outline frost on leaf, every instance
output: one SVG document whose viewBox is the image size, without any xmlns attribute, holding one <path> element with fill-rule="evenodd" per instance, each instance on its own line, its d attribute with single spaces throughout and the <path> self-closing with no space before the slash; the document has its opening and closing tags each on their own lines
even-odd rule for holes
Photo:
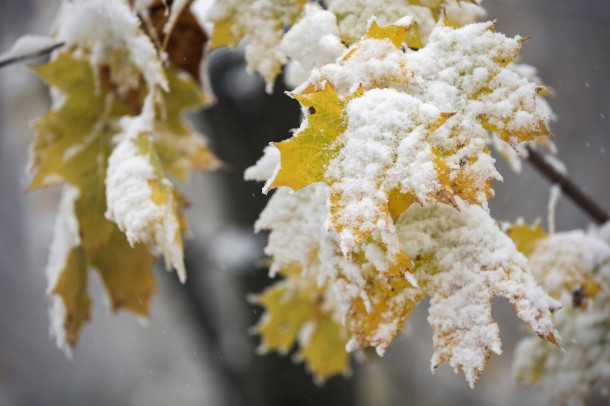
<svg viewBox="0 0 610 406">
<path fill-rule="evenodd" d="M 60 347 L 75 346 L 81 326 L 88 318 L 90 305 L 86 288 L 89 268 L 98 272 L 105 287 L 113 310 L 127 309 L 141 316 L 147 316 L 156 286 L 151 270 L 155 258 L 148 249 L 165 254 L 168 263 L 180 270 L 180 277 L 184 279 L 181 238 L 186 226 L 182 213 L 186 201 L 176 190 L 165 174 L 184 179 L 190 170 L 207 170 L 218 166 L 219 162 L 211 153 L 203 140 L 183 118 L 185 110 L 202 106 L 207 101 L 196 81 L 170 63 L 162 67 L 162 56 L 140 27 L 141 21 L 124 1 L 92 1 L 63 2 L 58 19 L 57 39 L 66 42 L 66 47 L 54 55 L 50 63 L 33 67 L 34 71 L 52 88 L 53 104 L 51 111 L 35 122 L 36 136 L 31 148 L 31 190 L 64 183 L 64 200 L 72 203 L 62 205 L 56 228 L 61 228 L 65 218 L 70 218 L 71 234 L 55 232 L 53 248 L 49 262 L 49 294 L 52 298 L 52 330 Z M 140 142 L 141 155 L 154 171 L 139 193 L 147 194 L 155 205 L 171 207 L 171 221 L 163 220 L 155 224 L 155 235 L 171 235 L 162 245 L 152 238 L 135 238 L 126 231 L 125 222 L 113 221 L 106 217 L 106 212 L 116 214 L 115 199 L 109 199 L 113 188 L 106 187 L 113 173 L 109 167 L 116 167 L 117 156 L 126 153 L 122 133 L 129 122 L 142 122 L 149 118 L 153 132 Z M 142 216 L 141 212 L 122 213 L 125 217 Z M 175 26 L 181 23 L 180 13 Z M 144 110 L 145 98 L 149 107 Z"/>
<path fill-rule="evenodd" d="M 299 350 L 295 355 L 295 361 L 303 361 L 318 382 L 322 382 L 332 375 L 349 373 L 349 354 L 345 351 L 346 335 L 345 330 L 333 313 L 332 303 L 327 303 L 333 296 L 324 291 L 329 288 L 318 286 L 315 279 L 302 274 L 299 268 L 280 271 L 284 278 L 253 298 L 254 302 L 263 306 L 267 310 L 254 330 L 261 336 L 260 352 L 277 351 L 283 354 L 288 353 L 298 341 Z"/>
<path fill-rule="evenodd" d="M 477 206 L 468 206 L 459 201 L 459 211 L 452 207 L 440 204 L 426 206 L 412 205 L 400 218 L 397 225 L 399 235 L 406 253 L 415 260 L 414 273 L 422 290 L 431 298 L 428 320 L 434 331 L 434 354 L 431 361 L 433 369 L 446 360 L 456 371 L 461 370 L 472 387 L 485 366 L 492 352 L 501 353 L 501 345 L 498 326 L 492 317 L 491 300 L 494 296 L 504 297 L 510 301 L 519 317 L 529 325 L 537 335 L 552 343 L 557 344 L 558 337 L 551 320 L 551 310 L 558 307 L 559 303 L 550 298 L 535 282 L 529 270 L 526 260 L 517 250 L 513 243 L 498 227 L 487 211 Z"/>
<path fill-rule="evenodd" d="M 443 17 L 443 8 L 446 21 L 453 26 L 462 26 L 474 22 L 476 18 L 484 16 L 486 12 L 472 1 L 446 0 L 325 0 L 324 3 L 328 5 L 328 9 L 338 17 L 342 40 L 350 44 L 356 41 L 366 33 L 369 20 L 374 15 L 380 25 L 392 24 L 404 16 L 412 17 L 416 25 L 409 46 L 420 48 L 422 39 L 425 41 L 437 22 Z"/>
<path fill-rule="evenodd" d="M 117 86 L 119 93 L 123 94 L 140 87 L 142 78 L 149 88 L 159 86 L 166 88 L 167 84 L 163 72 L 161 60 L 153 44 L 140 27 L 140 22 L 138 18 L 130 9 L 126 2 L 119 0 L 78 0 L 73 2 L 62 2 L 58 17 L 55 24 L 58 28 L 56 34 L 57 38 L 66 42 L 67 50 L 80 52 L 91 61 L 92 66 L 97 67 L 106 66 L 113 81 Z"/>
<path fill-rule="evenodd" d="M 380 27 L 373 21 L 366 36 L 349 48 L 338 62 L 314 70 L 309 80 L 293 92 L 307 117 L 291 139 L 274 145 L 281 151 L 281 162 L 273 178 L 267 183 L 265 190 L 279 186 L 288 186 L 295 190 L 315 182 L 324 182 L 329 186 L 331 198 L 331 227 L 340 234 L 343 253 L 348 253 L 375 230 L 392 235 L 393 220 L 413 202 L 441 202 L 455 205 L 456 196 L 472 204 L 484 204 L 493 193 L 490 181 L 500 178 L 487 147 L 488 131 L 492 131 L 516 148 L 519 143 L 547 134 L 548 113 L 536 103 L 539 88 L 505 66 L 519 53 L 522 42 L 520 38 L 511 39 L 494 32 L 492 23 L 473 24 L 457 29 L 442 24 L 434 28 L 424 48 L 414 51 L 401 47 L 413 26 Z"/>
<path fill-rule="evenodd" d="M 591 394 L 598 388 L 605 397 L 604 389 L 610 385 L 610 353 L 608 349 L 610 333 L 610 246 L 603 230 L 575 231 L 554 234 L 540 241 L 530 256 L 531 267 L 538 282 L 562 302 L 563 308 L 554 313 L 553 320 L 562 337 L 563 351 L 535 340 L 525 339 L 519 343 L 514 363 L 514 372 L 519 382 L 531 385 L 540 385 L 548 399 L 559 404 L 584 405 Z"/>
<path fill-rule="evenodd" d="M 287 58 L 281 48 L 284 26 L 291 25 L 301 16 L 306 0 L 215 0 L 209 12 L 208 18 L 215 24 L 211 40 L 211 48 L 226 46 L 234 48 L 244 37 L 248 42 L 245 49 L 245 55 L 249 69 L 259 71 L 267 83 L 267 90 L 272 91 L 274 80 Z"/>
<path fill-rule="evenodd" d="M 63 307 L 70 312 L 66 314 L 65 335 L 59 333 L 60 326 L 53 322 L 54 336 L 58 337 L 58 346 L 75 346 L 80 328 L 88 318 L 89 303 L 86 286 L 87 272 L 90 267 L 98 271 L 109 295 L 113 310 L 124 308 L 144 316 L 148 313 L 150 299 L 156 290 L 155 282 L 150 270 L 154 259 L 143 246 L 130 247 L 125 237 L 114 224 L 105 218 L 106 203 L 104 182 L 108 157 L 111 150 L 111 137 L 116 130 L 115 121 L 118 115 L 130 112 L 127 106 L 104 91 L 95 91 L 93 73 L 88 63 L 62 53 L 50 64 L 35 67 L 36 72 L 49 84 L 66 93 L 66 98 L 62 105 L 37 121 L 36 126 L 37 137 L 32 148 L 32 189 L 54 184 L 66 182 L 71 186 L 64 188 L 64 200 L 72 201 L 69 205 L 62 203 L 58 217 L 49 266 L 55 276 L 49 276 L 50 293 L 73 290 L 72 299 L 60 293 L 64 301 Z M 66 218 L 70 218 L 71 236 L 58 232 Z M 59 247 L 70 245 L 72 250 L 59 253 Z M 52 306 L 54 312 L 61 307 L 54 298 Z M 124 258 L 129 264 L 118 264 Z M 79 290 L 78 296 L 74 296 L 76 286 Z M 57 266 L 63 261 L 66 266 Z"/>
<path fill-rule="evenodd" d="M 328 285 L 327 294 L 334 297 L 328 304 L 335 307 L 333 312 L 339 314 L 349 332 L 347 347 L 354 348 L 377 346 L 379 353 L 383 351 L 402 327 L 410 309 L 398 306 L 403 300 L 399 295 L 411 285 L 403 276 L 411 263 L 403 253 L 400 261 L 392 266 L 386 258 L 387 254 L 380 246 L 372 242 L 366 245 L 353 258 L 353 262 L 346 261 L 339 249 L 336 233 L 325 231 L 324 222 L 328 212 L 328 190 L 324 184 L 317 183 L 292 194 L 287 188 L 282 188 L 275 193 L 256 224 L 256 230 L 271 230 L 266 253 L 272 258 L 271 273 L 292 267 L 302 269 L 304 275 L 315 280 L 319 286 Z M 393 283 L 386 288 L 384 284 L 389 280 Z"/>
<path fill-rule="evenodd" d="M 281 45 L 282 49 L 290 59 L 285 71 L 284 79 L 293 88 L 307 80 L 312 69 L 334 62 L 344 51 L 346 47 L 341 40 L 336 18 L 334 14 L 315 4 L 310 3 L 305 5 L 303 16 L 297 21 L 283 37 Z"/>
<path fill-rule="evenodd" d="M 298 268 L 303 273 L 294 273 L 293 277 L 314 279 L 319 287 L 324 286 L 321 294 L 331 297 L 326 303 L 341 317 L 348 339 L 345 349 L 351 351 L 374 346 L 381 356 L 400 331 L 414 306 L 426 296 L 432 297 L 429 321 L 435 330 L 435 345 L 434 366 L 448 360 L 454 368 L 463 370 L 469 382 L 474 383 L 492 351 L 501 352 L 497 326 L 491 317 L 491 299 L 495 296 L 503 296 L 513 303 L 518 315 L 532 327 L 537 334 L 553 342 L 557 339 L 550 320 L 550 308 L 557 305 L 533 281 L 524 258 L 483 208 L 458 201 L 459 210 L 443 204 L 411 205 L 396 224 L 401 251 L 397 257 L 388 254 L 384 245 L 374 238 L 356 246 L 349 260 L 340 252 L 338 234 L 324 227 L 330 208 L 329 190 L 323 183 L 316 183 L 294 193 L 284 186 L 276 191 L 256 224 L 256 230 L 270 230 L 269 243 L 265 251 L 270 256 L 272 273 L 292 267 Z M 263 175 L 275 153 L 269 151 L 267 157 L 255 167 Z"/>
</svg>

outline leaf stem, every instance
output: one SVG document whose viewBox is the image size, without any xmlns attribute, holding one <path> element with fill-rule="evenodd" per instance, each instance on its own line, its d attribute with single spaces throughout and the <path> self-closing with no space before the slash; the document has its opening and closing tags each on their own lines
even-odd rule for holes
<svg viewBox="0 0 610 406">
<path fill-rule="evenodd" d="M 567 195 L 585 212 L 599 224 L 607 223 L 610 219 L 610 214 L 603 208 L 588 195 L 584 191 L 580 186 L 565 174 L 559 171 L 549 163 L 541 153 L 527 146 L 529 163 L 548 179 L 559 186 L 563 192 Z"/>
</svg>

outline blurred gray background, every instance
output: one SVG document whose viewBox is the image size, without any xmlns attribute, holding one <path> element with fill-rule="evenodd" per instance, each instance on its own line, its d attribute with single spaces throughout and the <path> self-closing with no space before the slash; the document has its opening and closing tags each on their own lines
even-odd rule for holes
<svg viewBox="0 0 610 406">
<path fill-rule="evenodd" d="M 194 176 L 181 187 L 194 203 L 189 213 L 192 235 L 185 248 L 190 279 L 186 286 L 178 285 L 176 275 L 157 269 L 159 289 L 149 322 L 144 325 L 129 314 L 112 315 L 107 309 L 100 282 L 93 276 L 90 286 L 95 304 L 91 323 L 85 328 L 72 360 L 66 358 L 49 337 L 44 273 L 59 191 L 52 189 L 25 194 L 27 148 L 32 139 L 31 120 L 47 112 L 49 99 L 46 89 L 23 64 L 0 70 L 0 406 L 17 405 L 364 405 L 508 405 L 545 404 L 538 391 L 514 384 L 510 368 L 515 342 L 527 334 L 505 300 L 494 303 L 494 314 L 500 324 L 504 354 L 492 357 L 475 390 L 470 390 L 462 375 L 455 375 L 445 364 L 432 376 L 428 362 L 432 353 L 432 332 L 426 321 L 426 303 L 418 305 L 405 330 L 379 362 L 373 359 L 353 363 L 354 373 L 350 379 L 334 378 L 321 387 L 314 386 L 302 366 L 275 355 L 261 356 L 254 354 L 258 339 L 247 334 L 262 310 L 246 303 L 245 293 L 261 291 L 270 282 L 261 261 L 265 235 L 254 236 L 250 228 L 268 198 L 260 194 L 260 185 L 242 181 L 243 170 L 256 161 L 266 143 L 288 138 L 288 130 L 299 125 L 299 111 L 296 103 L 283 95 L 280 81 L 273 96 L 265 95 L 260 78 L 246 74 L 241 54 L 218 51 L 209 56 L 210 73 L 218 104 L 192 118 L 209 139 L 215 152 L 232 167 L 228 171 Z M 536 66 L 542 79 L 556 92 L 550 102 L 559 119 L 552 127 L 560 155 L 570 174 L 600 204 L 610 210 L 610 0 L 484 0 L 490 19 L 498 19 L 498 32 L 532 37 L 522 51 L 522 61 Z M 550 184 L 526 163 L 522 174 L 515 174 L 502 162 L 498 163 L 505 182 L 495 185 L 497 194 L 490 204 L 493 216 L 505 220 L 545 218 Z M 0 0 L 0 53 L 25 33 L 46 34 L 59 2 L 46 0 Z M 557 231 L 586 227 L 591 220 L 564 197 L 558 205 Z"/>
</svg>

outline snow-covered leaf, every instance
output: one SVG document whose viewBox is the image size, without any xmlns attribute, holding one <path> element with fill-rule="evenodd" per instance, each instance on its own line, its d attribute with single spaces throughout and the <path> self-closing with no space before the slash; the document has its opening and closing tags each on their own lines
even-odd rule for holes
<svg viewBox="0 0 610 406">
<path fill-rule="evenodd" d="M 292 138 L 276 145 L 281 153 L 281 163 L 264 189 L 287 185 L 295 190 L 314 182 L 325 182 L 331 189 L 331 227 L 340 234 L 342 251 L 347 254 L 376 230 L 388 233 L 392 227 L 391 211 L 394 218 L 413 201 L 455 203 L 456 196 L 470 203 L 484 204 L 493 193 L 491 180 L 500 178 L 486 144 L 488 131 L 492 131 L 515 147 L 520 143 L 548 133 L 546 111 L 536 103 L 539 86 L 526 80 L 505 66 L 518 55 L 522 42 L 519 37 L 512 39 L 496 33 L 492 23 L 473 24 L 457 29 L 439 24 L 432 32 L 425 47 L 417 51 L 405 50 L 400 46 L 406 39 L 410 26 L 380 27 L 372 21 L 367 35 L 348 49 L 339 61 L 314 70 L 309 80 L 293 93 L 301 103 L 307 118 Z"/>
<path fill-rule="evenodd" d="M 302 13 L 306 0 L 216 0 L 209 11 L 209 19 L 215 24 L 211 40 L 211 48 L 226 46 L 233 48 L 244 38 L 248 41 L 245 50 L 245 54 L 249 69 L 260 72 L 267 83 L 267 90 L 272 91 L 275 78 L 287 59 L 281 48 L 284 26 L 291 25 L 297 20 Z"/>
<path fill-rule="evenodd" d="M 585 405 L 591 394 L 598 389 L 607 397 L 605 390 L 610 384 L 610 376 L 608 372 L 610 365 L 610 246 L 598 229 L 587 233 L 577 230 L 551 235 L 539 242 L 530 257 L 530 264 L 538 282 L 561 301 L 564 307 L 554 313 L 553 320 L 562 337 L 562 350 L 531 339 L 524 339 L 518 345 L 514 362 L 515 375 L 520 382 L 530 385 L 541 385 L 550 403 Z"/>
</svg>

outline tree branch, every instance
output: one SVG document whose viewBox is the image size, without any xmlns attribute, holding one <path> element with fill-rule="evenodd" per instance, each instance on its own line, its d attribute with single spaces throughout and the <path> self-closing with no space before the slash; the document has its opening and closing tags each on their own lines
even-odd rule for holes
<svg viewBox="0 0 610 406">
<path fill-rule="evenodd" d="M 50 46 L 46 48 L 41 49 L 34 52 L 4 59 L 0 59 L 0 68 L 14 64 L 19 62 L 38 57 L 50 54 L 51 52 L 64 46 L 66 42 L 61 42 Z"/>
<path fill-rule="evenodd" d="M 527 146 L 528 156 L 528 161 L 542 174 L 552 182 L 560 187 L 562 191 L 567 195 L 585 212 L 595 220 L 598 224 L 602 224 L 610 220 L 610 216 L 602 207 L 583 191 L 581 187 L 563 173 L 560 172 L 550 164 L 541 153 Z"/>
</svg>

